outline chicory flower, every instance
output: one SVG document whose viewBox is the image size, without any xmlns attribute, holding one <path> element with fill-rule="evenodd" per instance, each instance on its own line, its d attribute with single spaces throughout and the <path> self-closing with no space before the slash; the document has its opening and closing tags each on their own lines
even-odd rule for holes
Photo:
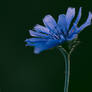
<svg viewBox="0 0 92 92">
<path fill-rule="evenodd" d="M 34 37 L 32 38 L 26 39 L 25 42 L 27 42 L 26 46 L 34 46 L 34 53 L 38 54 L 43 51 L 54 47 L 58 46 L 63 43 L 68 41 L 72 41 L 72 40 L 77 38 L 79 33 L 85 28 L 90 25 L 91 25 L 92 15 L 92 14 L 90 11 L 88 17 L 84 24 L 82 24 L 79 28 L 77 25 L 81 17 L 81 12 L 82 8 L 80 7 L 77 17 L 75 20 L 75 22 L 74 22 L 72 27 L 70 28 L 71 21 L 72 21 L 75 16 L 75 8 L 68 8 L 66 14 L 60 14 L 58 17 L 58 21 L 56 22 L 54 18 L 50 15 L 46 15 L 43 19 L 43 22 L 45 26 L 43 26 L 38 24 L 32 29 L 34 30 L 29 30 L 30 35 Z"/>
</svg>

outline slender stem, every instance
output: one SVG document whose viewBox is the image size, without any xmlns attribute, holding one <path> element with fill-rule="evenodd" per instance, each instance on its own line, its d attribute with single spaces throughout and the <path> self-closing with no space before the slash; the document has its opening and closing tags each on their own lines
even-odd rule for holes
<svg viewBox="0 0 92 92">
<path fill-rule="evenodd" d="M 67 53 L 63 48 L 59 48 L 60 52 L 63 54 L 65 61 L 65 81 L 64 92 L 68 92 L 69 82 L 70 70 L 70 54 Z"/>
</svg>

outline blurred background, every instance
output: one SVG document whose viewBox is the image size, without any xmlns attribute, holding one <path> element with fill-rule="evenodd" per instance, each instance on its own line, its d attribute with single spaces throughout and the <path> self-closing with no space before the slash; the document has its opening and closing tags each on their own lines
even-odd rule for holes
<svg viewBox="0 0 92 92">
<path fill-rule="evenodd" d="M 62 54 L 56 49 L 55 48 L 47 51 L 45 51 L 38 55 L 33 54 L 33 48 L 31 47 L 25 47 L 25 43 L 24 42 L 25 39 L 30 37 L 28 31 L 28 30 L 33 28 L 36 24 L 42 24 L 43 26 L 42 19 L 43 19 L 45 15 L 50 14 L 57 20 L 59 14 L 66 13 L 67 8 L 70 7 L 75 7 L 76 9 L 76 15 L 80 6 L 83 7 L 82 10 L 82 17 L 80 23 L 79 21 L 79 26 L 86 21 L 86 20 L 88 16 L 88 12 L 91 11 L 92 13 L 92 4 L 91 0 L 3 0 L 1 1 L 0 2 L 0 92 L 63 92 L 64 86 L 64 73 L 65 69 L 64 62 L 64 58 Z M 92 91 L 92 40 L 92 25 L 84 30 L 79 34 L 79 38 L 81 42 L 80 44 L 71 55 L 71 75 L 70 79 L 69 92 L 87 92 Z"/>
</svg>

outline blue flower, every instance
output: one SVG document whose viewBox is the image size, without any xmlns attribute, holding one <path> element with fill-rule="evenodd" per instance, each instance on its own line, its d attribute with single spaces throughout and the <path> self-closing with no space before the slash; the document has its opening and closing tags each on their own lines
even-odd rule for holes
<svg viewBox="0 0 92 92">
<path fill-rule="evenodd" d="M 57 23 L 51 15 L 46 15 L 44 19 L 43 18 L 43 22 L 45 26 L 42 26 L 38 24 L 35 26 L 33 30 L 29 30 L 30 35 L 34 37 L 35 38 L 30 38 L 25 40 L 25 42 L 27 42 L 26 46 L 34 46 L 34 53 L 38 54 L 39 53 L 43 51 L 57 46 L 63 43 L 63 42 L 70 41 L 78 37 L 78 33 L 79 33 L 85 28 L 90 25 L 91 25 L 92 15 L 92 14 L 90 11 L 88 17 L 84 24 L 82 24 L 79 28 L 77 25 L 81 17 L 81 12 L 82 8 L 80 7 L 77 17 L 75 20 L 75 22 L 74 22 L 72 27 L 70 28 L 71 21 L 72 21 L 75 15 L 75 8 L 68 8 L 67 12 L 65 13 L 67 14 L 61 14 L 58 16 L 58 20 Z"/>
</svg>

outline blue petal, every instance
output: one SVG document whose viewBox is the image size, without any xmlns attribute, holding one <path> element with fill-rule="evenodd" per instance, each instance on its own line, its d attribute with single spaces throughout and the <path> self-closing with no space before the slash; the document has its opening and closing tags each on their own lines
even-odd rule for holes
<svg viewBox="0 0 92 92">
<path fill-rule="evenodd" d="M 44 42 L 41 42 L 37 43 L 39 42 L 35 43 L 27 42 L 26 46 L 37 46 L 43 43 Z"/>
<path fill-rule="evenodd" d="M 69 35 L 72 35 L 77 29 L 78 31 L 77 26 L 77 25 L 81 17 L 81 7 L 80 7 L 78 15 L 72 27 L 69 32 Z"/>
<path fill-rule="evenodd" d="M 31 42 L 32 43 L 37 42 L 41 42 L 48 41 L 48 39 L 38 38 L 28 38 L 30 39 L 26 39 L 25 42 Z"/>
<path fill-rule="evenodd" d="M 80 7 L 78 14 L 78 15 L 75 22 L 73 23 L 77 25 L 81 17 L 81 13 L 82 7 Z"/>
<path fill-rule="evenodd" d="M 49 38 L 49 36 L 41 33 L 30 30 L 29 31 L 30 35 L 35 37 L 48 38 Z"/>
<path fill-rule="evenodd" d="M 67 27 L 66 16 L 64 14 L 60 14 L 62 15 L 59 15 L 58 20 L 58 25 L 62 33 L 63 31 L 65 35 L 67 31 Z"/>
<path fill-rule="evenodd" d="M 30 41 L 27 41 L 27 44 L 24 46 L 36 46 L 32 43 L 30 43 Z M 26 42 L 26 41 L 25 40 L 25 42 Z"/>
<path fill-rule="evenodd" d="M 75 15 L 75 8 L 68 8 L 66 15 L 67 27 L 68 30 L 70 25 L 70 24 Z"/>
<path fill-rule="evenodd" d="M 48 28 L 54 33 L 56 33 L 57 30 L 55 29 L 57 25 L 55 20 L 54 19 L 51 15 L 46 15 L 48 16 L 45 16 L 44 20 L 43 18 L 44 25 Z"/>
<path fill-rule="evenodd" d="M 25 42 L 27 42 L 26 46 L 38 46 L 47 42 L 49 40 L 47 39 L 42 39 L 38 38 L 40 39 L 36 38 L 29 38 L 31 39 L 26 39 Z"/>
<path fill-rule="evenodd" d="M 47 28 L 38 24 L 34 27 L 34 31 L 35 30 L 38 32 L 47 33 L 45 34 L 50 34 L 50 30 Z"/>
<path fill-rule="evenodd" d="M 60 40 L 48 40 L 48 41 L 44 43 L 40 43 L 39 45 L 35 47 L 34 52 L 36 54 L 38 54 L 43 51 L 54 47 L 60 44 L 61 43 L 63 42 Z"/>
<path fill-rule="evenodd" d="M 79 27 L 77 32 L 75 33 L 78 33 L 88 26 L 91 25 L 92 17 L 92 13 L 90 11 L 87 19 L 85 23 Z"/>
</svg>

